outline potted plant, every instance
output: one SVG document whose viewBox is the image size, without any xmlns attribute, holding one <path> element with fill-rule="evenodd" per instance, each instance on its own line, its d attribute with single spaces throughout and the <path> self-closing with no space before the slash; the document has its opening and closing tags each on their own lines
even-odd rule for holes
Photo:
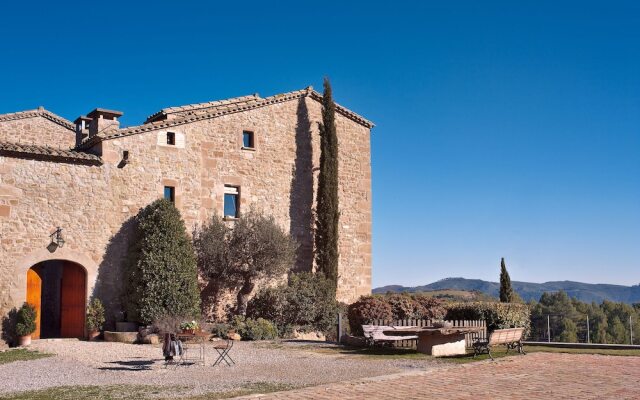
<svg viewBox="0 0 640 400">
<path fill-rule="evenodd" d="M 182 333 L 186 333 L 193 334 L 198 331 L 199 331 L 199 327 L 198 323 L 194 320 L 189 322 L 184 322 L 180 324 L 180 328 L 182 331 Z"/>
<path fill-rule="evenodd" d="M 94 298 L 91 302 L 87 308 L 87 312 L 86 321 L 87 327 L 89 334 L 89 340 L 95 340 L 99 336 L 105 322 L 105 312 L 104 307 L 102 303 L 98 298 Z"/>
<path fill-rule="evenodd" d="M 37 313 L 35 307 L 25 302 L 22 306 L 18 311 L 17 315 L 16 328 L 16 333 L 19 339 L 19 346 L 26 346 L 31 344 L 31 335 L 36 329 L 36 321 Z"/>
</svg>

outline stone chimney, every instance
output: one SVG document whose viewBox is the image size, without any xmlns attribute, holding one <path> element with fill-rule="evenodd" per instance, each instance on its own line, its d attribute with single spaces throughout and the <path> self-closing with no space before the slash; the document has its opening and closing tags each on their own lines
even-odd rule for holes
<svg viewBox="0 0 640 400">
<path fill-rule="evenodd" d="M 74 122 L 76 129 L 76 145 L 78 145 L 84 140 L 89 137 L 89 128 L 91 119 L 86 116 L 79 116 Z"/>
<path fill-rule="evenodd" d="M 122 112 L 118 111 L 97 108 L 87 114 L 85 118 L 89 119 L 88 132 L 89 137 L 95 136 L 99 133 L 108 133 L 119 129 L 119 123 L 118 118 L 124 114 Z"/>
</svg>

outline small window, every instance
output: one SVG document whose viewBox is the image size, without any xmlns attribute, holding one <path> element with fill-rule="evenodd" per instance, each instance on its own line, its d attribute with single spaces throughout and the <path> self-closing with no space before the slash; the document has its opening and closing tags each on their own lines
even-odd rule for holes
<svg viewBox="0 0 640 400">
<path fill-rule="evenodd" d="M 238 218 L 239 214 L 239 191 L 238 187 L 229 186 L 225 186 L 224 199 L 224 217 Z"/>
<path fill-rule="evenodd" d="M 173 132 L 167 132 L 167 145 L 175 145 L 175 133 Z"/>
<path fill-rule="evenodd" d="M 164 189 L 164 198 L 172 202 L 173 204 L 175 201 L 175 188 L 170 186 L 165 186 Z"/>
<path fill-rule="evenodd" d="M 254 133 L 251 131 L 243 131 L 243 148 L 254 148 Z"/>
</svg>

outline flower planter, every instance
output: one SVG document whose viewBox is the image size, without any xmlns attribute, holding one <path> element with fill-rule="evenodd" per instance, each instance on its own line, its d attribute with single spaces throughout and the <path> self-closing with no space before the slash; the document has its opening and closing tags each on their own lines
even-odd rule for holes
<svg viewBox="0 0 640 400">
<path fill-rule="evenodd" d="M 27 346 L 31 344 L 31 335 L 27 335 L 23 336 L 19 336 L 19 338 L 18 342 L 19 346 Z"/>
<path fill-rule="evenodd" d="M 94 331 L 90 331 L 88 337 L 89 341 L 93 341 L 97 340 L 100 334 L 100 331 L 96 330 Z"/>
<path fill-rule="evenodd" d="M 185 334 L 193 334 L 195 333 L 195 329 L 182 329 L 182 333 Z"/>
</svg>

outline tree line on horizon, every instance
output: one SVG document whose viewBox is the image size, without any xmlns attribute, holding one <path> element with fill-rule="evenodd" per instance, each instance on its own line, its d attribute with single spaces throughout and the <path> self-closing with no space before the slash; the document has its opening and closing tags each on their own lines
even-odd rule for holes
<svg viewBox="0 0 640 400">
<path fill-rule="evenodd" d="M 544 292 L 538 301 L 532 300 L 528 304 L 531 311 L 531 329 L 530 336 L 531 340 L 575 343 L 626 344 L 640 344 L 640 303 L 631 305 L 620 302 L 614 302 L 606 300 L 599 304 L 595 302 L 588 303 L 569 297 L 565 291 Z M 500 303 L 523 302 L 513 289 L 504 258 L 501 258 L 500 288 Z"/>
</svg>

